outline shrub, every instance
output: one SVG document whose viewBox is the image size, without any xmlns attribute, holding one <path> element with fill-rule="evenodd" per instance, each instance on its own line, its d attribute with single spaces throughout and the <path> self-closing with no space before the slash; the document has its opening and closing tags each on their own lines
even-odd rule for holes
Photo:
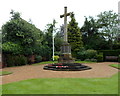
<svg viewBox="0 0 120 96">
<path fill-rule="evenodd" d="M 95 50 L 88 49 L 90 50 L 84 50 L 77 53 L 77 59 L 81 59 L 82 61 L 86 59 L 95 59 L 96 55 L 97 55 L 97 51 Z"/>
<path fill-rule="evenodd" d="M 31 64 L 35 62 L 35 55 L 28 55 L 27 58 L 28 64 Z"/>
<path fill-rule="evenodd" d="M 90 59 L 86 59 L 83 61 L 90 61 Z"/>
<path fill-rule="evenodd" d="M 103 55 L 101 54 L 99 54 L 96 56 L 97 62 L 103 62 Z"/>
<path fill-rule="evenodd" d="M 15 66 L 15 60 L 13 55 L 6 55 L 5 59 L 6 57 L 6 63 L 7 67 Z"/>
<path fill-rule="evenodd" d="M 35 58 L 35 62 L 37 63 L 42 61 L 42 57 L 40 55 L 36 55 Z"/>
<path fill-rule="evenodd" d="M 86 59 L 83 61 L 88 61 L 97 62 L 97 59 Z"/>
<path fill-rule="evenodd" d="M 97 53 L 97 51 L 96 50 L 92 50 L 90 49 L 86 51 L 87 58 L 92 59 L 96 57 Z"/>
<path fill-rule="evenodd" d="M 80 59 L 82 61 L 88 58 L 85 57 L 87 56 L 86 51 L 80 51 L 82 52 L 77 52 L 77 59 Z"/>
<path fill-rule="evenodd" d="M 118 61 L 120 64 L 120 54 L 118 57 Z"/>
<path fill-rule="evenodd" d="M 54 61 L 57 61 L 59 58 L 59 56 L 54 56 Z"/>
<path fill-rule="evenodd" d="M 55 52 L 54 54 L 59 56 L 60 54 L 60 52 Z"/>
<path fill-rule="evenodd" d="M 27 63 L 27 58 L 25 56 L 21 55 L 20 56 L 16 56 L 15 59 L 15 65 L 17 66 L 26 65 Z"/>
<path fill-rule="evenodd" d="M 52 56 L 52 52 L 50 48 L 49 47 L 45 45 L 45 46 L 38 47 L 40 48 L 39 53 L 38 55 L 42 56 L 42 60 L 45 61 L 50 60 Z"/>
<path fill-rule="evenodd" d="M 20 56 L 14 55 L 9 55 L 11 54 L 7 55 L 6 60 L 7 66 L 9 67 L 13 66 L 17 66 L 26 65 L 27 63 L 27 58 L 25 56 L 21 55 Z"/>
</svg>

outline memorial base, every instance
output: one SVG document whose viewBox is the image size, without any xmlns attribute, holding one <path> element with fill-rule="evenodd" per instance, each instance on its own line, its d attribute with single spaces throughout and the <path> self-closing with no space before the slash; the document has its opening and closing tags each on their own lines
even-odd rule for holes
<svg viewBox="0 0 120 96">
<path fill-rule="evenodd" d="M 60 57 L 58 61 L 60 63 L 74 63 L 75 59 L 73 57 L 72 59 L 71 51 L 71 47 L 69 43 L 63 43 L 61 47 L 61 53 Z"/>
<path fill-rule="evenodd" d="M 44 66 L 43 69 L 46 70 L 61 71 L 78 71 L 87 70 L 91 69 L 91 67 L 78 63 L 74 63 L 75 59 L 73 57 L 72 59 L 71 50 L 71 45 L 70 47 L 69 43 L 64 43 L 61 47 L 61 53 L 60 57 L 58 61 L 60 63 L 49 64 Z"/>
</svg>

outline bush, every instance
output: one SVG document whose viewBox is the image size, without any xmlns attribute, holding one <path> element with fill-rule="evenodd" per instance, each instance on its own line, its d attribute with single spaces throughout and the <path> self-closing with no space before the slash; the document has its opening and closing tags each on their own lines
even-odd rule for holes
<svg viewBox="0 0 120 96">
<path fill-rule="evenodd" d="M 92 50 L 90 49 L 86 51 L 87 58 L 92 59 L 96 57 L 97 53 L 97 51 L 96 50 Z"/>
<path fill-rule="evenodd" d="M 58 61 L 59 57 L 60 56 L 54 56 L 54 61 Z"/>
<path fill-rule="evenodd" d="M 36 55 L 35 58 L 35 62 L 37 63 L 42 61 L 42 57 L 40 55 Z"/>
<path fill-rule="evenodd" d="M 90 59 L 86 59 L 83 61 L 90 61 Z"/>
<path fill-rule="evenodd" d="M 7 67 L 15 66 L 15 60 L 13 55 L 6 55 L 5 60 Z"/>
<path fill-rule="evenodd" d="M 50 60 L 52 56 L 52 52 L 50 48 L 49 47 L 45 45 L 45 46 L 38 47 L 40 48 L 39 53 L 38 55 L 42 56 L 42 60 L 45 61 Z"/>
<path fill-rule="evenodd" d="M 81 59 L 79 60 L 83 61 L 88 58 L 85 57 L 87 56 L 86 51 L 80 51 L 82 52 L 77 52 L 77 59 Z"/>
<path fill-rule="evenodd" d="M 97 59 L 86 59 L 83 61 L 88 61 L 97 62 Z"/>
<path fill-rule="evenodd" d="M 120 64 L 120 54 L 118 57 L 118 61 Z"/>
<path fill-rule="evenodd" d="M 90 61 L 95 62 L 97 62 L 97 59 L 90 59 Z"/>
<path fill-rule="evenodd" d="M 54 54 L 59 56 L 60 54 L 60 52 L 55 52 Z"/>
<path fill-rule="evenodd" d="M 14 55 L 9 55 L 11 54 L 7 55 L 6 60 L 7 66 L 9 67 L 13 66 L 17 66 L 26 65 L 27 63 L 27 58 L 25 56 L 21 55 L 20 56 Z"/>
<path fill-rule="evenodd" d="M 20 56 L 16 56 L 15 59 L 15 65 L 17 66 L 26 65 L 27 63 L 27 58 L 25 56 L 21 55 Z"/>
<path fill-rule="evenodd" d="M 101 54 L 99 54 L 96 56 L 97 62 L 103 62 L 103 55 Z"/>
<path fill-rule="evenodd" d="M 77 59 L 81 59 L 82 61 L 86 59 L 95 59 L 96 55 L 97 55 L 97 51 L 96 50 L 92 50 L 88 49 L 90 50 L 84 50 L 77 53 Z"/>
</svg>

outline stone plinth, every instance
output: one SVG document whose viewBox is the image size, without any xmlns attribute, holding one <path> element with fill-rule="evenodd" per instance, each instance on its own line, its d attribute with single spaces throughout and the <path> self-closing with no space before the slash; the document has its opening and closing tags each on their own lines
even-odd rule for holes
<svg viewBox="0 0 120 96">
<path fill-rule="evenodd" d="M 61 47 L 61 53 L 64 54 L 71 54 L 71 47 L 69 43 L 63 43 Z"/>
<path fill-rule="evenodd" d="M 75 61 L 73 57 L 72 59 L 71 51 L 71 47 L 69 43 L 63 43 L 61 47 L 61 53 L 60 57 L 58 61 L 60 63 L 73 63 Z"/>
</svg>

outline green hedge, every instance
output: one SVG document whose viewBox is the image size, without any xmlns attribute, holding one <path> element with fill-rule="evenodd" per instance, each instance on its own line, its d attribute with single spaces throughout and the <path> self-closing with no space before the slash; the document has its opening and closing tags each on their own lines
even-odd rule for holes
<svg viewBox="0 0 120 96">
<path fill-rule="evenodd" d="M 119 56 L 120 52 L 120 49 L 116 50 L 97 50 L 98 54 L 101 53 L 103 53 L 103 61 L 105 61 L 105 57 L 108 56 Z"/>
<path fill-rule="evenodd" d="M 101 52 L 104 54 L 102 55 L 109 56 L 118 56 L 120 54 L 120 50 L 98 50 L 99 54 Z"/>
</svg>

